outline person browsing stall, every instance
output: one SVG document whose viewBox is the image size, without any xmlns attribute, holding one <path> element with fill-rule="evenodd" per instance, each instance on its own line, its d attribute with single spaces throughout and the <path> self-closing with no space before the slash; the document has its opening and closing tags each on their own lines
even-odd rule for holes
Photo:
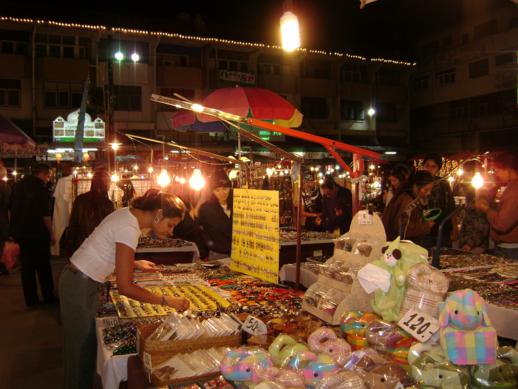
<svg viewBox="0 0 518 389">
<path fill-rule="evenodd" d="M 92 388 L 96 357 L 96 343 L 95 320 L 98 303 L 98 287 L 115 271 L 118 293 L 142 302 L 167 306 L 183 311 L 190 307 L 187 299 L 155 294 L 133 283 L 133 269 L 150 270 L 154 269 L 154 264 L 147 261 L 135 261 L 135 252 L 142 229 L 151 228 L 157 237 L 166 237 L 171 235 L 173 228 L 184 218 L 185 206 L 178 197 L 150 189 L 141 197 L 134 199 L 130 207 L 120 209 L 108 215 L 72 256 L 69 264 L 64 269 L 60 279 L 61 316 L 64 336 L 64 357 L 65 389 Z"/>
<path fill-rule="evenodd" d="M 339 230 L 342 235 L 349 230 L 352 217 L 352 194 L 350 190 L 338 185 L 331 176 L 327 176 L 321 186 L 322 194 L 322 212 L 321 221 L 324 229 L 331 233 L 337 230 Z"/>
<path fill-rule="evenodd" d="M 490 226 L 490 235 L 495 243 L 495 254 L 501 256 L 516 260 L 518 260 L 518 155 L 515 153 L 502 153 L 493 163 L 496 177 L 500 183 L 506 186 L 498 205 L 494 208 L 490 206 L 488 202 L 480 198 L 474 206 L 485 214 Z"/>
<path fill-rule="evenodd" d="M 212 195 L 210 199 L 201 205 L 198 214 L 198 222 L 203 231 L 203 234 L 206 245 L 209 249 L 209 259 L 219 259 L 229 257 L 231 253 L 232 237 L 232 184 L 226 173 L 222 170 L 217 170 L 212 179 Z"/>
</svg>

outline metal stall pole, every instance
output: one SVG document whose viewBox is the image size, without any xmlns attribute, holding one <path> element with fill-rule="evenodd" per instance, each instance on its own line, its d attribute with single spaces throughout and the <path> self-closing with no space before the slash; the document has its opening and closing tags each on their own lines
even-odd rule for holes
<svg viewBox="0 0 518 389">
<path fill-rule="evenodd" d="M 296 228 L 297 235 L 296 240 L 296 289 L 298 290 L 300 287 L 300 273 L 301 251 L 301 234 L 302 212 L 302 208 L 303 204 L 302 199 L 302 163 L 298 162 L 295 162 L 296 166 L 298 166 L 298 179 L 299 183 L 298 188 L 298 202 L 296 220 L 297 225 Z"/>
</svg>

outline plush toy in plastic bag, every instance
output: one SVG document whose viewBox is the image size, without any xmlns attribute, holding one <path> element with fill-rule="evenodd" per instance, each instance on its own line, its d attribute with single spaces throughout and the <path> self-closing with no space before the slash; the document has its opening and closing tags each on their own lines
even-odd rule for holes
<svg viewBox="0 0 518 389">
<path fill-rule="evenodd" d="M 366 337 L 369 343 L 369 345 L 378 351 L 389 354 L 393 361 L 400 364 L 408 364 L 408 352 L 410 347 L 417 342 L 415 339 L 409 336 L 394 323 L 389 323 L 379 320 L 373 320 L 368 326 L 366 332 Z"/>
<path fill-rule="evenodd" d="M 315 389 L 367 389 L 363 381 L 359 375 L 353 372 L 349 371 L 342 371 L 334 375 L 323 379 L 322 379 Z"/>
<path fill-rule="evenodd" d="M 244 348 L 244 347 L 229 351 L 226 355 L 221 364 L 221 372 L 226 380 L 238 382 L 259 382 L 258 370 L 270 368 L 273 364 L 269 354 L 261 348 Z"/>
<path fill-rule="evenodd" d="M 439 321 L 440 329 L 440 343 L 449 360 L 458 365 L 494 364 L 496 360 L 497 339 L 496 330 L 492 327 L 488 316 L 486 303 L 479 294 L 469 288 L 452 292 L 440 307 Z"/>
<path fill-rule="evenodd" d="M 331 329 L 327 327 L 321 327 L 308 336 L 308 343 L 312 352 L 326 354 L 333 358 L 338 366 L 343 366 L 345 362 L 351 353 L 351 347 L 345 340 L 338 338 L 335 332 Z"/>
<path fill-rule="evenodd" d="M 368 346 L 368 342 L 366 336 L 366 329 L 371 321 L 379 319 L 378 315 L 368 312 L 356 311 L 352 311 L 344 314 L 341 320 L 340 329 L 346 338 L 347 342 L 351 345 L 353 350 L 357 350 Z"/>
<path fill-rule="evenodd" d="M 270 346 L 268 350 L 275 366 L 283 368 L 288 366 L 293 358 L 298 354 L 304 352 L 309 351 L 308 346 L 302 343 L 298 342 L 292 337 L 286 334 L 282 334 L 277 336 Z"/>
<path fill-rule="evenodd" d="M 518 388 L 518 351 L 515 350 L 509 347 L 502 347 L 497 350 L 497 360 L 494 364 L 486 365 L 478 365 L 470 367 L 471 373 L 471 386 L 475 388 L 487 388 L 491 389 L 506 388 Z"/>
<path fill-rule="evenodd" d="M 456 366 L 448 361 L 440 346 L 430 346 L 419 343 L 411 347 L 409 354 L 409 362 L 411 366 L 410 373 L 415 381 L 424 388 L 451 389 L 468 389 L 469 381 L 468 369 Z"/>
<path fill-rule="evenodd" d="M 428 253 L 426 249 L 407 241 L 402 241 L 398 238 L 384 248 L 382 258 L 367 265 L 358 272 L 358 277 L 361 284 L 367 293 L 375 291 L 374 297 L 372 301 L 372 307 L 375 312 L 382 316 L 385 321 L 398 321 L 401 307 L 404 296 L 406 285 L 406 277 L 411 267 L 420 263 L 427 263 Z"/>
<path fill-rule="evenodd" d="M 447 278 L 443 273 L 427 264 L 421 263 L 412 267 L 409 271 L 407 277 L 407 286 L 404 299 L 401 308 L 401 317 L 410 309 L 429 314 L 433 317 L 437 318 L 438 314 L 438 307 L 440 303 L 444 301 L 449 286 L 449 282 Z"/>
</svg>

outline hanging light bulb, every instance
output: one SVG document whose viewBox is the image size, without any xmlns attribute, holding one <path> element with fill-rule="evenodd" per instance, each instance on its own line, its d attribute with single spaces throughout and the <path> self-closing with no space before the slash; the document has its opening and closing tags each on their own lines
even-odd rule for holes
<svg viewBox="0 0 518 389">
<path fill-rule="evenodd" d="M 186 179 L 183 177 L 182 176 L 179 180 L 180 184 L 182 184 L 182 185 L 186 183 Z"/>
<path fill-rule="evenodd" d="M 449 175 L 448 180 L 451 184 L 455 181 L 455 178 L 452 176 L 450 176 Z"/>
<path fill-rule="evenodd" d="M 369 166 L 369 170 L 374 170 L 376 168 L 374 164 L 370 164 Z"/>
<path fill-rule="evenodd" d="M 137 165 L 136 163 L 133 167 L 133 170 L 138 171 L 139 169 L 138 163 Z"/>
<path fill-rule="evenodd" d="M 301 46 L 300 38 L 299 23 L 296 15 L 289 11 L 286 11 L 280 19 L 282 48 L 286 51 L 292 52 Z"/>
<path fill-rule="evenodd" d="M 111 181 L 115 183 L 119 181 L 120 178 L 118 174 L 117 173 L 113 173 L 111 177 Z"/>
<path fill-rule="evenodd" d="M 8 177 L 6 176 L 5 176 L 1 179 L 5 182 L 9 181 L 8 180 Z"/>
<path fill-rule="evenodd" d="M 477 189 L 481 189 L 484 184 L 484 180 L 480 172 L 476 172 L 472 179 L 471 183 L 474 188 Z"/>
<path fill-rule="evenodd" d="M 268 177 L 270 177 L 274 174 L 274 170 L 271 168 L 267 168 L 266 171 Z"/>
<path fill-rule="evenodd" d="M 196 191 L 197 191 L 201 190 L 205 185 L 205 180 L 201 173 L 202 172 L 198 169 L 194 169 L 193 173 L 189 181 L 190 187 Z"/>
<path fill-rule="evenodd" d="M 90 180 L 93 176 L 94 175 L 90 172 L 89 173 L 88 171 L 87 176 Z"/>
<path fill-rule="evenodd" d="M 154 171 L 153 167 L 151 165 L 147 170 L 149 174 L 153 173 Z"/>
<path fill-rule="evenodd" d="M 457 174 L 460 178 L 464 173 L 464 170 L 461 168 L 459 168 L 457 172 Z"/>
<path fill-rule="evenodd" d="M 157 178 L 157 182 L 159 186 L 163 188 L 167 186 L 171 183 L 171 179 L 166 169 L 162 169 L 160 173 Z"/>
</svg>

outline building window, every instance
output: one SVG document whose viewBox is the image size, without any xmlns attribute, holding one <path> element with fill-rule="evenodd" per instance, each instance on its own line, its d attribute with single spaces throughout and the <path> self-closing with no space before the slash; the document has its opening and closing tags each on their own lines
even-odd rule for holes
<svg viewBox="0 0 518 389">
<path fill-rule="evenodd" d="M 28 50 L 30 38 L 30 33 L 25 31 L 0 30 L 0 53 L 5 54 L 28 55 Z"/>
<path fill-rule="evenodd" d="M 377 112 L 376 117 L 379 122 L 397 122 L 399 119 L 399 115 L 397 106 L 393 103 L 382 103 L 382 102 L 377 104 L 376 109 L 377 107 Z"/>
<path fill-rule="evenodd" d="M 364 105 L 362 101 L 341 100 L 341 120 L 360 121 L 365 121 Z"/>
<path fill-rule="evenodd" d="M 184 67 L 188 67 L 190 64 L 189 57 L 188 55 L 178 54 L 160 54 L 159 59 L 159 65 L 164 66 Z"/>
<path fill-rule="evenodd" d="M 113 85 L 114 103 L 114 110 L 119 111 L 141 111 L 142 106 L 141 101 L 142 94 L 142 90 L 140 86 L 133 86 Z"/>
<path fill-rule="evenodd" d="M 344 64 L 341 69 L 341 80 L 349 82 L 367 82 L 367 68 L 365 65 L 353 64 Z"/>
<path fill-rule="evenodd" d="M 307 118 L 312 119 L 327 119 L 329 115 L 328 106 L 326 98 L 302 97 L 301 103 L 302 107 L 302 111 Z"/>
<path fill-rule="evenodd" d="M 465 100 L 461 100 L 452 102 L 449 103 L 449 116 L 451 120 L 458 120 L 467 119 L 469 116 L 469 101 L 470 100 L 466 99 Z"/>
<path fill-rule="evenodd" d="M 219 59 L 218 62 L 218 69 L 222 70 L 235 71 L 244 72 L 248 72 L 248 62 L 246 61 L 242 61 L 230 59 Z"/>
<path fill-rule="evenodd" d="M 329 62 L 312 60 L 307 60 L 301 63 L 301 72 L 303 77 L 321 79 L 330 79 L 331 73 L 331 67 Z"/>
<path fill-rule="evenodd" d="M 0 107 L 20 107 L 21 85 L 21 80 L 0 79 Z"/>
<path fill-rule="evenodd" d="M 36 55 L 40 57 L 69 58 L 74 59 L 72 58 L 88 59 L 90 56 L 90 52 L 91 42 L 90 38 L 65 35 L 36 34 L 35 40 L 36 42 Z"/>
<path fill-rule="evenodd" d="M 517 54 L 514 52 L 510 52 L 508 53 L 497 55 L 495 57 L 495 66 L 499 66 L 517 63 L 516 62 L 516 58 Z"/>
<path fill-rule="evenodd" d="M 429 85 L 430 77 L 428 76 L 420 76 L 422 77 L 417 77 L 414 81 L 414 90 L 418 91 L 419 90 L 424 90 L 428 89 Z"/>
<path fill-rule="evenodd" d="M 79 108 L 81 103 L 83 85 L 78 83 L 69 83 L 45 82 L 45 88 L 44 99 L 45 107 L 50 108 Z"/>
<path fill-rule="evenodd" d="M 281 67 L 279 64 L 263 63 L 258 63 L 257 68 L 258 70 L 258 74 L 263 75 L 280 75 L 281 73 Z"/>
<path fill-rule="evenodd" d="M 454 84 L 456 80 L 456 69 L 455 68 L 435 73 L 435 76 L 440 86 L 446 86 Z"/>
<path fill-rule="evenodd" d="M 396 70 L 386 69 L 380 69 L 376 74 L 376 80 L 378 84 L 383 85 L 390 85 L 395 86 L 400 85 L 401 81 L 401 76 L 400 72 Z"/>
<path fill-rule="evenodd" d="M 474 31 L 474 39 L 481 39 L 488 36 L 495 34 L 497 31 L 497 23 L 495 19 L 488 22 L 475 26 Z"/>
<path fill-rule="evenodd" d="M 484 60 L 477 61 L 470 64 L 469 65 L 469 76 L 471 79 L 476 78 L 482 77 L 488 75 L 489 66 L 488 65 L 488 59 L 484 59 Z"/>
</svg>

